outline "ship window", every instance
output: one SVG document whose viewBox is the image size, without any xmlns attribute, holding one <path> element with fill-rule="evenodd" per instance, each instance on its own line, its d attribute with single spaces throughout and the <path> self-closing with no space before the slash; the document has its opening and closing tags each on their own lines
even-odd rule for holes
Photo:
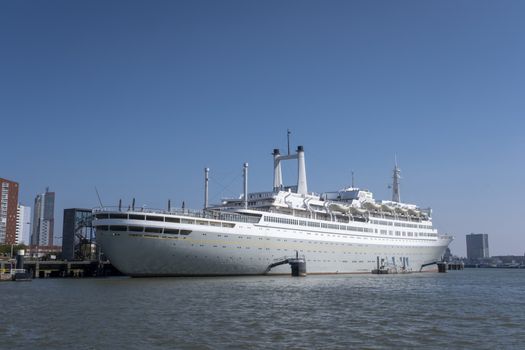
<svg viewBox="0 0 525 350">
<path fill-rule="evenodd" d="M 97 214 L 95 215 L 96 219 L 107 219 L 109 216 L 109 214 Z"/>
<path fill-rule="evenodd" d="M 164 221 L 164 217 L 160 216 L 146 216 L 146 220 L 153 221 Z"/>
<path fill-rule="evenodd" d="M 145 232 L 154 233 L 162 233 L 162 228 L 148 227 L 146 227 L 145 230 Z"/>
<path fill-rule="evenodd" d="M 113 231 L 127 231 L 127 226 L 110 226 L 110 230 Z"/>
<path fill-rule="evenodd" d="M 108 226 L 97 226 L 95 227 L 98 231 L 99 230 L 107 231 L 109 229 Z"/>
<path fill-rule="evenodd" d="M 173 229 L 165 228 L 164 230 L 164 234 L 179 234 L 179 230 L 177 229 Z"/>
<path fill-rule="evenodd" d="M 129 230 L 131 231 L 138 232 L 143 232 L 144 228 L 139 226 L 129 226 Z"/>
<path fill-rule="evenodd" d="M 112 219 L 127 219 L 127 214 L 109 214 L 109 218 Z"/>
<path fill-rule="evenodd" d="M 193 231 L 189 230 L 180 230 L 180 234 L 183 235 L 188 235 Z"/>
<path fill-rule="evenodd" d="M 145 218 L 145 216 L 143 215 L 130 214 L 129 217 L 130 220 L 144 220 Z"/>
<path fill-rule="evenodd" d="M 195 224 L 195 220 L 189 219 L 181 219 L 181 223 L 190 224 Z"/>
<path fill-rule="evenodd" d="M 180 223 L 180 219 L 178 218 L 170 217 L 166 216 L 168 217 L 165 217 L 165 221 L 168 222 Z"/>
</svg>

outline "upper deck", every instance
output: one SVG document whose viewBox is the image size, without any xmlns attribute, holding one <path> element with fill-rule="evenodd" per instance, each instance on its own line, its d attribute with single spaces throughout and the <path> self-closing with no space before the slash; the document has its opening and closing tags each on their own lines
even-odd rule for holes
<svg viewBox="0 0 525 350">
<path fill-rule="evenodd" d="M 197 218 L 220 221 L 247 223 L 257 223 L 260 221 L 262 214 L 244 213 L 221 211 L 202 210 L 176 209 L 165 210 L 161 209 L 139 208 L 135 209 L 129 208 L 128 209 L 116 207 L 98 207 L 93 209 L 94 219 L 113 219 L 136 220 L 144 220 L 164 222 L 177 222 L 172 220 L 178 217 Z"/>
</svg>

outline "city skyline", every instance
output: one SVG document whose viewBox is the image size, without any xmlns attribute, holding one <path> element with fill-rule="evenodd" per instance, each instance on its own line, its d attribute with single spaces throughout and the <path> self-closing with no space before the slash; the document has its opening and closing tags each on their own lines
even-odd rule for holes
<svg viewBox="0 0 525 350">
<path fill-rule="evenodd" d="M 61 1 L 0 4 L 0 35 L 5 51 L 0 68 L 1 121 L 6 130 L 20 130 L 24 133 L 2 133 L 5 143 L 17 145 L 0 160 L 0 176 L 20 183 L 19 202 L 31 206 L 33 197 L 48 186 L 55 192 L 56 238 L 62 235 L 61 216 L 64 208 L 98 207 L 97 188 L 104 205 L 117 205 L 120 198 L 127 207 L 135 197 L 138 206 L 165 207 L 169 198 L 175 206 L 199 209 L 203 206 L 204 168 L 210 167 L 210 202 L 217 203 L 221 197 L 242 194 L 242 163 L 249 162 L 249 190 L 263 191 L 272 189 L 272 149 L 287 150 L 286 130 L 291 129 L 291 148 L 304 145 L 309 191 L 321 192 L 336 190 L 349 185 L 354 171 L 356 185 L 373 191 L 376 199 L 388 199 L 395 155 L 401 171 L 401 200 L 433 209 L 434 224 L 440 232 L 453 234 L 452 253 L 466 257 L 465 234 L 483 231 L 491 236 L 491 255 L 524 254 L 525 238 L 520 227 L 521 198 L 525 197 L 523 151 L 524 103 L 520 93 L 524 83 L 525 25 L 521 18 L 525 5 L 517 0 L 503 3 L 455 2 L 332 2 L 300 1 L 259 3 L 242 1 L 184 3 L 129 1 L 74 3 Z M 285 185 L 295 183 L 296 169 L 283 168 Z"/>
</svg>

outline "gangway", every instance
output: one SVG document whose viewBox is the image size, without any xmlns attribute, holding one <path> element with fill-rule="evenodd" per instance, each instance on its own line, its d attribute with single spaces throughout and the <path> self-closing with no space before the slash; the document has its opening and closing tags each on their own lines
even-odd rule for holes
<svg viewBox="0 0 525 350">
<path fill-rule="evenodd" d="M 296 257 L 284 258 L 276 262 L 269 265 L 264 273 L 267 273 L 273 268 L 280 265 L 289 264 L 291 268 L 291 272 L 292 276 L 297 277 L 302 277 L 306 276 L 306 260 L 304 256 L 300 257 L 298 255 L 298 251 L 296 251 Z"/>
</svg>

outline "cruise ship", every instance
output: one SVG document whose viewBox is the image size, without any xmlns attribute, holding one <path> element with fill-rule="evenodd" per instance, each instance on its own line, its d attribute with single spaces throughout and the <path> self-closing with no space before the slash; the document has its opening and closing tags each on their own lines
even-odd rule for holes
<svg viewBox="0 0 525 350">
<path fill-rule="evenodd" d="M 93 225 L 96 229 L 97 242 L 112 264 L 124 274 L 132 276 L 199 276 L 234 275 L 290 274 L 290 266 L 283 263 L 294 257 L 304 259 L 307 274 L 369 273 L 373 271 L 392 272 L 416 272 L 437 270 L 436 266 L 453 237 L 439 233 L 432 223 L 431 210 L 400 202 L 399 185 L 400 171 L 396 164 L 393 173 L 392 200 L 375 200 L 370 191 L 353 187 L 319 194 L 308 192 L 304 148 L 300 145 L 294 153 L 281 155 L 278 149 L 273 150 L 274 178 L 272 191 L 248 193 L 248 163 L 244 164 L 244 192 L 239 198 L 223 200 L 219 205 L 208 205 L 208 179 L 209 169 L 205 169 L 204 209 L 197 211 L 171 208 L 169 204 L 167 210 L 154 210 L 142 208 L 102 207 L 93 209 Z M 287 187 L 283 185 L 281 163 L 290 160 L 297 161 L 297 185 Z"/>
</svg>

